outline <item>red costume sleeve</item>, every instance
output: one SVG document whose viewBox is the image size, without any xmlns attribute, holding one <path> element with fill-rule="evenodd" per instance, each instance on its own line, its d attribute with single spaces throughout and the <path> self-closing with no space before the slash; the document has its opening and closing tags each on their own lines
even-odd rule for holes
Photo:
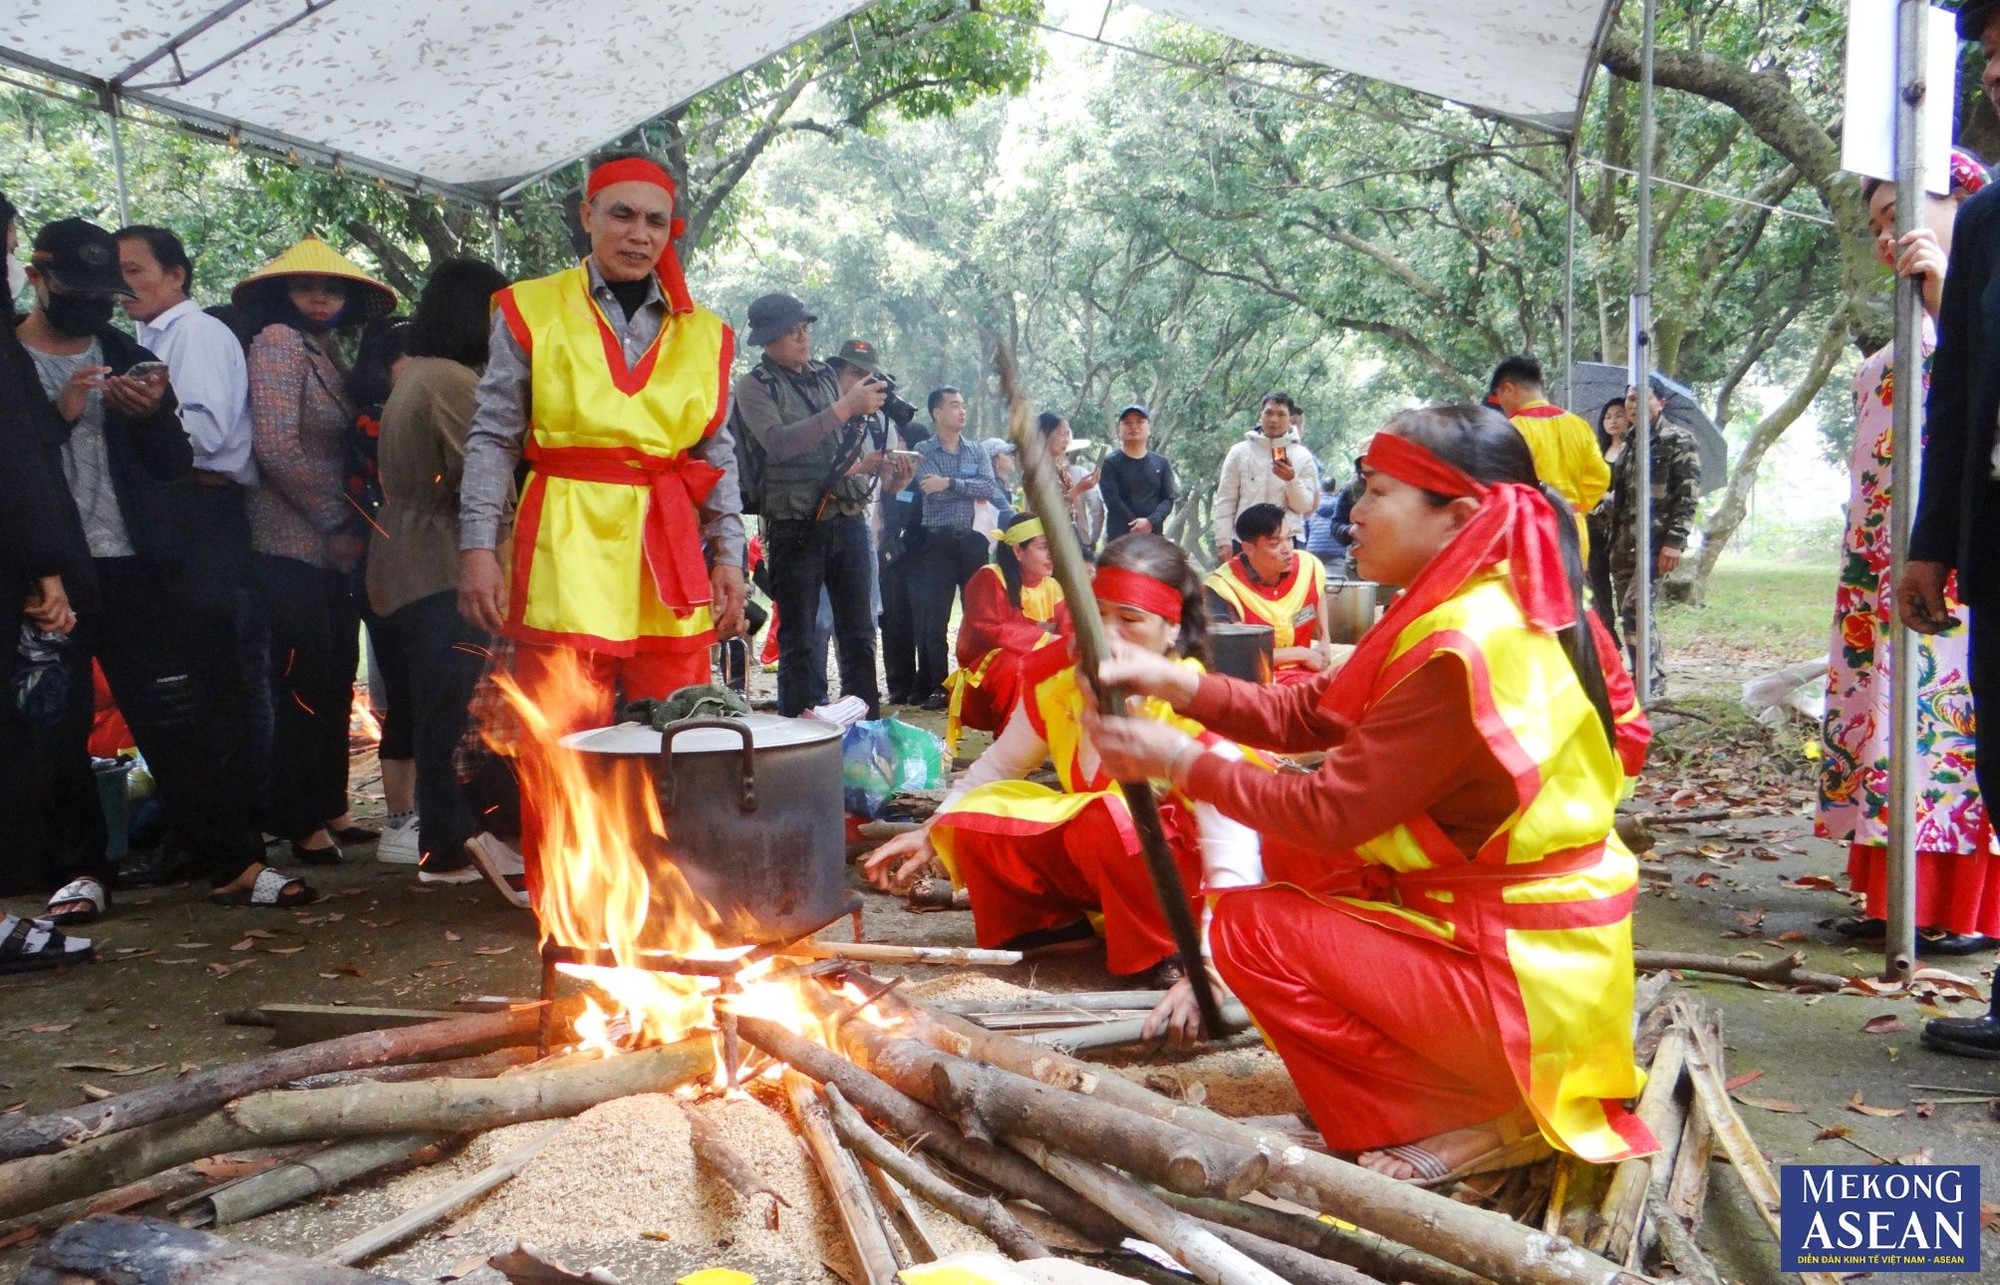
<svg viewBox="0 0 2000 1285">
<path fill-rule="evenodd" d="M 962 616 L 955 651 L 957 662 L 961 668 L 972 668 L 989 650 L 1002 649 L 1024 653 L 1032 650 L 1046 636 L 1041 626 L 1032 621 L 1009 601 L 1003 577 L 997 572 L 982 570 L 968 580 L 962 593 Z"/>
<path fill-rule="evenodd" d="M 1347 733 L 1347 723 L 1320 709 L 1321 694 L 1334 675 L 1326 672 L 1303 684 L 1282 687 L 1262 686 L 1213 673 L 1202 675 L 1195 699 L 1185 712 L 1188 717 L 1224 738 L 1257 748 L 1284 753 L 1303 753 L 1327 749 Z"/>
<path fill-rule="evenodd" d="M 1346 852 L 1424 810 L 1462 851 L 1474 852 L 1512 813 L 1518 802 L 1510 778 L 1485 745 L 1472 722 L 1465 669 L 1455 655 L 1440 653 L 1400 682 L 1369 710 L 1366 721 L 1349 729 L 1330 719 L 1320 725 L 1336 733 L 1324 762 L 1312 774 L 1279 773 L 1209 753 L 1196 759 L 1188 774 L 1188 793 L 1278 842 L 1265 846 L 1265 872 L 1272 881 L 1311 884 L 1324 870 L 1288 868 L 1286 855 Z M 1276 689 L 1207 678 L 1189 715 L 1223 736 L 1269 746 L 1273 738 L 1238 734 L 1263 728 L 1291 733 L 1295 745 L 1310 726 L 1321 683 Z"/>
</svg>

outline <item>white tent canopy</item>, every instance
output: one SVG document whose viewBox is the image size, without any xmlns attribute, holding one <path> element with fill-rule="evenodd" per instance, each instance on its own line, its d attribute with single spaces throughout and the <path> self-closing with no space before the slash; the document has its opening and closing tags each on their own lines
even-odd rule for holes
<svg viewBox="0 0 2000 1285">
<path fill-rule="evenodd" d="M 127 101 L 250 144 L 479 201 L 492 201 L 523 179 L 566 163 L 865 7 L 850 0 L 665 0 L 618 7 L 591 0 L 9 0 L 0 30 L 0 63 L 87 86 L 111 109 Z M 1418 90 L 1560 134 L 1572 133 L 1612 0 L 1402 0 L 1390 7 L 1373 0 L 1140 0 L 1144 7 L 1302 59 Z"/>
</svg>

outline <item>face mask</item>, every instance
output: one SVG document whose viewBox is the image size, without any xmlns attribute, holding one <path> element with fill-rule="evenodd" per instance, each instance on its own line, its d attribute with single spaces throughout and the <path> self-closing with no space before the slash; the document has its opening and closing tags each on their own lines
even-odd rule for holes
<svg viewBox="0 0 2000 1285">
<path fill-rule="evenodd" d="M 25 266 L 9 256 L 6 265 L 6 277 L 9 302 L 17 298 L 27 287 L 28 283 Z"/>
<path fill-rule="evenodd" d="M 114 301 L 111 296 L 90 296 L 52 293 L 43 309 L 44 316 L 55 329 L 69 336 L 82 338 L 109 324 L 113 313 Z"/>
</svg>

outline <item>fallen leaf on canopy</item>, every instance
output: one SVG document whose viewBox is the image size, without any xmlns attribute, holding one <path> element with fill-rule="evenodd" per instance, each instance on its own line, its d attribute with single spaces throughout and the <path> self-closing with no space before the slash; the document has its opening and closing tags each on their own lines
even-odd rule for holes
<svg viewBox="0 0 2000 1285">
<path fill-rule="evenodd" d="M 1845 1103 L 1846 1108 L 1861 1114 L 1879 1118 L 1898 1118 L 1905 1115 L 1905 1108 L 1892 1108 L 1867 1104 L 1863 1099 L 1862 1091 L 1858 1088 Z"/>
<path fill-rule="evenodd" d="M 1864 1033 L 1877 1034 L 1904 1032 L 1910 1029 L 1897 1014 L 1882 1014 L 1867 1020 L 1861 1029 Z"/>
<path fill-rule="evenodd" d="M 1730 1095 L 1740 1104 L 1776 1113 L 1804 1114 L 1807 1109 L 1791 1101 L 1758 1097 L 1739 1093 Z"/>
</svg>

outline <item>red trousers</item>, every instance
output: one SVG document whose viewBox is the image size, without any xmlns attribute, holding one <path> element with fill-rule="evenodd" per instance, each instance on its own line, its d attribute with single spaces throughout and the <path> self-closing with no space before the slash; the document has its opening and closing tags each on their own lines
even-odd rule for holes
<svg viewBox="0 0 2000 1285">
<path fill-rule="evenodd" d="M 1102 913 L 1108 971 L 1119 976 L 1141 973 L 1175 953 L 1175 946 L 1122 798 L 1108 795 L 1091 800 L 1076 816 L 1061 824 L 1024 826 L 1020 820 L 972 811 L 950 813 L 939 823 L 952 825 L 959 875 L 970 893 L 978 945 L 993 949 L 1026 932 L 1063 927 L 1090 913 Z M 1198 890 L 1201 870 L 1185 843 L 1172 844 L 1185 888 Z"/>
<path fill-rule="evenodd" d="M 1440 943 L 1383 928 L 1322 904 L 1291 888 L 1270 887 L 1223 893 L 1215 902 L 1209 941 L 1215 964 L 1286 1065 L 1327 1144 L 1337 1151 L 1355 1151 L 1410 1142 L 1498 1118 L 1524 1104 L 1482 978 L 1479 958 Z"/>
<path fill-rule="evenodd" d="M 711 682 L 710 651 L 705 647 L 681 651 L 653 651 L 622 657 L 527 642 L 515 643 L 514 675 L 522 690 L 529 695 L 548 688 L 552 667 L 575 663 L 583 665 L 600 697 L 599 705 L 574 710 L 559 734 L 607 725 L 615 718 L 618 700 L 663 699 L 679 688 Z M 522 847 L 528 891 L 532 901 L 539 898 L 541 883 L 540 841 L 543 827 L 539 800 L 525 790 L 521 799 Z"/>
</svg>

